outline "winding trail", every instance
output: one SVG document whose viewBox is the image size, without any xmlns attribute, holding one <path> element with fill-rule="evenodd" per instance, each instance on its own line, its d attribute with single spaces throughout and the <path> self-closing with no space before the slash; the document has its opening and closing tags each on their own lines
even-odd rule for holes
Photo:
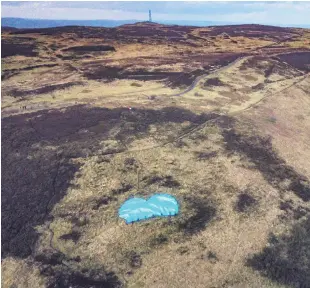
<svg viewBox="0 0 310 288">
<path fill-rule="evenodd" d="M 306 79 L 310 74 L 308 73 L 301 76 L 295 77 L 296 81 L 280 90 L 274 93 L 267 93 L 257 101 L 255 103 L 251 103 L 245 107 L 241 108 L 237 111 L 219 114 L 215 114 L 215 113 L 211 111 L 210 114 L 214 113 L 214 116 L 200 124 L 194 125 L 188 130 L 183 132 L 178 135 L 173 139 L 147 148 L 141 149 L 131 149 L 127 147 L 124 143 L 121 143 L 123 147 L 120 150 L 109 153 L 103 154 L 106 155 L 127 154 L 136 153 L 140 153 L 144 151 L 148 151 L 166 146 L 187 137 L 192 134 L 201 129 L 209 123 L 215 122 L 224 116 L 235 116 L 251 108 L 268 97 L 270 97 L 282 92 L 296 85 Z M 193 90 L 197 86 L 200 81 L 211 77 L 217 75 L 243 60 L 250 57 L 246 57 L 239 58 L 227 65 L 216 70 L 212 73 L 207 75 L 203 75 L 196 78 L 192 84 L 185 90 L 179 93 L 174 94 L 170 95 L 165 95 L 165 97 L 177 96 L 181 96 Z M 49 234 L 49 245 L 52 250 L 62 254 L 60 250 L 53 244 L 54 232 L 51 226 L 52 222 L 50 220 L 47 224 L 47 230 Z M 70 269 L 71 265 L 71 259 L 64 259 L 60 262 L 65 266 Z M 57 178 L 59 166 L 57 172 L 54 177 L 53 186 Z M 139 163 L 140 167 L 143 164 Z M 139 183 L 139 177 L 138 180 Z"/>
<path fill-rule="evenodd" d="M 106 155 L 127 154 L 132 153 L 136 153 L 140 152 L 147 151 L 163 147 L 176 142 L 177 141 L 190 135 L 203 128 L 206 124 L 214 122 L 224 116 L 235 116 L 251 108 L 259 103 L 268 97 L 271 97 L 280 93 L 294 86 L 295 86 L 310 76 L 310 74 L 308 73 L 304 75 L 295 78 L 298 78 L 295 82 L 288 86 L 272 94 L 267 93 L 264 97 L 260 98 L 257 102 L 251 103 L 246 107 L 240 109 L 240 110 L 227 113 L 218 114 L 216 117 L 209 119 L 204 122 L 200 124 L 196 125 L 187 131 L 182 133 L 175 138 L 169 141 L 167 141 L 163 143 L 146 148 L 142 149 L 133 149 L 131 150 L 127 148 L 127 150 L 122 149 L 118 151 L 116 151 L 109 153 L 103 154 Z M 211 110 L 210 114 L 214 113 Z"/>
<path fill-rule="evenodd" d="M 182 92 L 170 95 L 168 95 L 173 97 L 177 96 L 181 96 L 193 90 L 198 84 L 201 80 L 207 79 L 213 76 L 215 76 L 219 73 L 224 71 L 228 69 L 234 65 L 242 60 L 249 58 L 251 56 L 243 56 L 245 57 L 240 57 L 235 60 L 227 65 L 215 70 L 210 74 L 205 74 L 197 77 L 189 87 L 183 91 Z"/>
</svg>

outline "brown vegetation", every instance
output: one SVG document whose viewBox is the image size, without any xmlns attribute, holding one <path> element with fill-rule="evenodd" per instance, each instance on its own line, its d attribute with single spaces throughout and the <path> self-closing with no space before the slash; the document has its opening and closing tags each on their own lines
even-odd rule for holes
<svg viewBox="0 0 310 288">
<path fill-rule="evenodd" d="M 8 31 L 2 35 L 2 264 L 2 286 L 7 287 L 159 287 L 309 287 L 309 263 L 310 171 L 309 134 L 310 130 L 309 51 L 303 44 L 310 39 L 308 30 L 258 25 L 203 27 L 168 26 L 151 23 L 138 23 L 115 28 L 69 27 Z M 158 218 L 127 225 L 116 214 L 123 201 L 133 196 L 147 198 L 155 192 L 171 193 L 180 203 L 180 212 L 176 217 Z"/>
</svg>

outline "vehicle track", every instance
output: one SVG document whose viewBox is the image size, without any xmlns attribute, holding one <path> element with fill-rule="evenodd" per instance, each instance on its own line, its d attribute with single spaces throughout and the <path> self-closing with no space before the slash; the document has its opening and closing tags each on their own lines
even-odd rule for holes
<svg viewBox="0 0 310 288">
<path fill-rule="evenodd" d="M 216 114 L 212 118 L 207 120 L 202 123 L 197 125 L 193 125 L 190 129 L 181 133 L 173 139 L 147 148 L 141 149 L 134 149 L 130 150 L 127 146 L 122 143 L 123 149 L 116 151 L 104 154 L 105 155 L 128 154 L 135 153 L 139 153 L 145 151 L 149 151 L 169 145 L 189 136 L 203 128 L 203 127 L 209 123 L 212 123 L 218 120 L 224 116 L 235 116 L 251 108 L 267 98 L 282 92 L 296 85 L 301 82 L 309 76 L 309 74 L 307 74 L 302 77 L 299 76 L 297 81 L 277 92 L 272 94 L 267 94 L 256 102 L 251 104 L 244 108 L 230 113 Z M 201 80 L 209 78 L 218 74 L 228 69 L 237 63 L 252 56 L 242 56 L 227 65 L 220 68 L 214 71 L 210 74 L 205 74 L 200 76 L 196 78 L 190 86 L 183 91 L 179 93 L 168 95 L 160 95 L 166 97 L 176 97 L 184 95 L 189 92 L 193 90 L 198 84 Z M 60 252 L 53 244 L 54 233 L 51 227 L 52 221 L 48 221 L 47 230 L 50 234 L 49 245 L 51 249 L 55 251 Z M 55 183 L 57 180 L 59 167 L 61 166 L 59 161 L 53 181 L 53 189 L 55 193 Z M 41 136 L 30 121 L 29 125 L 33 128 L 39 137 Z M 48 207 L 53 198 L 53 196 L 46 207 L 46 212 L 45 219 L 48 214 Z M 69 263 L 64 263 L 68 261 L 61 261 L 67 268 Z M 272 45 L 278 44 L 277 42 Z M 142 165 L 140 162 L 140 166 Z"/>
<path fill-rule="evenodd" d="M 248 106 L 237 111 L 236 111 L 229 113 L 218 114 L 218 116 L 214 118 L 206 120 L 206 121 L 191 128 L 190 130 L 183 133 L 178 136 L 174 139 L 154 146 L 143 149 L 124 150 L 116 151 L 109 153 L 103 154 L 105 155 L 109 155 L 124 154 L 140 152 L 146 151 L 154 149 L 163 147 L 169 144 L 171 144 L 197 131 L 207 124 L 211 122 L 213 122 L 219 119 L 224 116 L 235 116 L 251 108 L 259 103 L 268 97 L 271 97 L 280 93 L 294 86 L 295 86 L 307 78 L 310 74 L 308 73 L 290 85 L 272 94 L 269 94 L 269 93 L 254 103 L 252 103 Z"/>
<path fill-rule="evenodd" d="M 182 92 L 176 94 L 168 95 L 172 97 L 178 96 L 181 96 L 191 91 L 196 87 L 200 80 L 206 79 L 213 75 L 217 75 L 218 73 L 222 72 L 231 67 L 242 60 L 246 58 L 248 58 L 251 56 L 242 56 L 244 57 L 240 57 L 235 60 L 227 65 L 220 68 L 214 71 L 210 74 L 205 74 L 201 76 L 198 76 L 190 86 Z"/>
<path fill-rule="evenodd" d="M 203 128 L 206 124 L 214 122 L 219 119 L 223 116 L 235 116 L 251 108 L 259 103 L 268 97 L 276 95 L 298 84 L 307 78 L 310 74 L 310 73 L 306 73 L 308 74 L 304 75 L 296 81 L 290 85 L 272 94 L 267 94 L 262 98 L 256 102 L 251 104 L 247 107 L 231 113 L 215 115 L 215 118 L 209 119 L 198 125 L 196 125 L 187 131 L 179 135 L 174 139 L 148 148 L 142 149 L 135 149 L 131 150 L 123 143 L 121 144 L 127 148 L 127 150 L 121 150 L 114 152 L 103 154 L 106 155 L 127 154 L 132 153 L 139 153 L 144 151 L 148 151 L 166 146 L 182 139 L 190 135 Z M 51 223 L 49 221 L 47 229 L 50 234 L 49 244 L 51 249 L 60 253 L 61 253 L 53 244 L 54 233 L 50 227 Z M 68 267 L 71 265 L 66 261 L 61 262 Z M 138 163 L 140 164 L 140 169 L 143 167 L 142 163 Z M 56 180 L 58 171 L 55 176 L 54 183 Z"/>
</svg>

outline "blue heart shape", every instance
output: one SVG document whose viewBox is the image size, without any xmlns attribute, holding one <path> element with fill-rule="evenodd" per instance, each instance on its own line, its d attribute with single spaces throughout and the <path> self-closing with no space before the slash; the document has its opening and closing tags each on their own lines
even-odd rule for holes
<svg viewBox="0 0 310 288">
<path fill-rule="evenodd" d="M 172 196 L 168 194 L 155 194 L 147 200 L 140 198 L 133 198 L 126 200 L 119 210 L 119 217 L 125 219 L 126 223 L 131 223 L 137 221 L 154 217 L 164 217 L 178 215 L 179 207 L 177 200 Z"/>
</svg>

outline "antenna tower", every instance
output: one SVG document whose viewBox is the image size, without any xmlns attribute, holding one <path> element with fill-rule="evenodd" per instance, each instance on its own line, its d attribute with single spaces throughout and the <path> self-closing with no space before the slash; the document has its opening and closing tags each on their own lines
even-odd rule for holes
<svg viewBox="0 0 310 288">
<path fill-rule="evenodd" d="M 152 22 L 151 10 L 149 10 L 149 22 Z"/>
</svg>

